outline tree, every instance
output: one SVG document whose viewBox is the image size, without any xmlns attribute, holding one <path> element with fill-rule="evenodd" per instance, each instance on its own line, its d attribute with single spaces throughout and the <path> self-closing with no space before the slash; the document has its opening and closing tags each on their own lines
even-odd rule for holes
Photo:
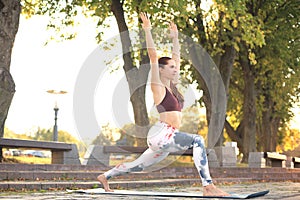
<svg viewBox="0 0 300 200">
<path fill-rule="evenodd" d="M 4 133 L 4 127 L 10 105 L 15 92 L 15 86 L 14 81 L 10 73 L 11 54 L 13 47 L 16 34 L 18 30 L 19 24 L 19 17 L 21 12 L 21 8 L 20 1 L 16 0 L 0 0 L 0 47 L 1 45 L 0 52 L 0 137 L 3 137 Z M 2 152 L 2 148 L 0 148 L 0 163 L 3 158 Z"/>
<path fill-rule="evenodd" d="M 293 116 L 291 109 L 296 102 L 299 102 L 299 74 L 300 76 L 299 61 L 300 56 L 299 51 L 299 7 L 298 1 L 287 1 L 277 0 L 264 5 L 261 12 L 261 18 L 265 25 L 264 30 L 266 33 L 266 45 L 258 49 L 254 52 L 256 57 L 257 65 L 257 70 L 258 75 L 256 83 L 256 88 L 258 96 L 258 100 L 263 104 L 262 108 L 258 110 L 257 124 L 258 128 L 258 149 L 261 151 L 276 151 L 276 147 L 282 142 L 280 138 L 284 135 L 289 133 L 287 127 L 288 123 Z"/>
<path fill-rule="evenodd" d="M 113 127 L 108 123 L 104 125 L 103 126 L 102 124 L 101 131 L 97 137 L 93 140 L 92 144 L 97 145 L 110 145 L 115 143 L 121 135 L 120 130 L 121 129 Z"/>
<path fill-rule="evenodd" d="M 225 127 L 231 138 L 241 142 L 245 148 L 254 151 L 276 151 L 276 145 L 280 143 L 279 136 L 285 128 L 286 124 L 290 119 L 291 115 L 290 110 L 299 95 L 299 81 L 295 81 L 295 77 L 299 76 L 299 71 L 297 65 L 299 65 L 299 55 L 296 50 L 299 45 L 297 42 L 299 23 L 296 16 L 300 15 L 298 9 L 295 9 L 297 5 L 296 1 L 274 1 L 270 2 L 256 1 L 246 1 L 247 12 L 258 19 L 258 24 L 264 36 L 265 45 L 255 45 L 240 43 L 239 61 L 236 65 L 236 69 L 233 74 L 231 80 L 231 97 L 229 103 L 229 112 L 228 116 L 232 116 L 230 122 L 226 121 Z M 242 142 L 243 134 L 248 134 L 253 139 Z M 247 151 L 242 151 L 244 155 L 243 161 L 247 162 Z M 244 146 L 251 143 L 252 149 Z M 247 130 L 244 129 L 248 126 Z"/>
<path fill-rule="evenodd" d="M 29 136 L 25 134 L 17 134 L 14 132 L 5 127 L 4 134 L 4 136 L 2 137 L 11 138 L 26 139 L 30 139 L 30 136 Z"/>
<path fill-rule="evenodd" d="M 203 117 L 201 121 L 201 116 L 199 113 L 199 106 L 195 105 L 193 105 L 183 110 L 182 113 L 183 117 L 181 125 L 180 130 L 181 131 L 189 133 L 196 134 L 202 129 L 206 126 L 207 126 L 203 120 Z"/>
<path fill-rule="evenodd" d="M 278 146 L 276 150 L 280 152 L 285 152 L 286 155 L 286 152 L 290 151 L 290 152 L 294 150 L 298 147 L 299 150 L 300 146 L 300 131 L 296 129 L 294 129 L 286 128 L 285 133 L 284 135 L 280 135 L 279 138 L 279 142 Z M 298 157 L 300 156 L 299 152 L 298 155 L 288 155 L 291 156 Z"/>
<path fill-rule="evenodd" d="M 31 135 L 31 137 L 33 140 L 44 141 L 52 141 L 53 137 L 53 131 L 50 129 L 44 129 L 38 128 L 38 130 Z M 59 141 L 63 141 L 61 139 L 61 137 Z M 58 134 L 59 136 L 61 135 L 59 134 Z"/>
<path fill-rule="evenodd" d="M 137 142 L 135 137 L 132 137 L 136 134 L 135 131 L 136 133 L 135 125 L 133 124 L 125 124 L 121 129 L 121 136 L 119 140 L 120 142 L 121 140 L 122 145 L 136 146 Z M 151 117 L 150 120 L 151 122 Z"/>
</svg>

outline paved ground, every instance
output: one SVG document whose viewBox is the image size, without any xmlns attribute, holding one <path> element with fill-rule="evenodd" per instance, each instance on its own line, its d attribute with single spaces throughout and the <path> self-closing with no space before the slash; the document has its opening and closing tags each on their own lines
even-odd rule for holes
<svg viewBox="0 0 300 200">
<path fill-rule="evenodd" d="M 157 199 L 169 199 L 178 200 L 183 198 L 173 198 L 151 197 L 135 197 L 100 195 L 67 193 L 63 191 L 45 191 L 43 192 L 26 192 L 12 193 L 6 192 L 0 193 L 0 200 L 16 200 L 20 199 L 33 200 L 85 200 L 96 199 L 115 200 L 119 199 L 132 200 L 143 200 L 148 199 L 152 200 Z M 269 199 L 300 200 L 300 183 L 282 182 L 275 182 L 271 183 L 260 183 L 225 185 L 217 185 L 225 191 L 230 192 L 240 193 L 257 192 L 263 190 L 270 190 L 270 193 L 263 197 L 255 198 L 258 199 Z M 173 187 L 163 187 L 153 188 L 155 187 L 147 188 L 141 188 L 137 190 L 153 191 L 176 192 L 202 192 L 201 187 L 197 186 L 193 187 L 189 187 L 179 186 Z M 188 199 L 193 199 L 191 198 L 185 198 Z"/>
</svg>

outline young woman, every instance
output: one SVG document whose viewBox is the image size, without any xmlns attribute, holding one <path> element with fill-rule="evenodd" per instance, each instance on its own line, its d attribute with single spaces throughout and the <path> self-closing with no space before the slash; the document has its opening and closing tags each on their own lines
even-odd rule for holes
<svg viewBox="0 0 300 200">
<path fill-rule="evenodd" d="M 142 25 L 145 32 L 147 48 L 151 66 L 151 89 L 153 93 L 154 102 L 160 115 L 160 119 L 149 131 L 147 138 L 148 149 L 137 159 L 135 161 L 118 165 L 112 169 L 97 177 L 98 181 L 103 185 L 105 191 L 114 191 L 109 188 L 108 179 L 113 177 L 131 172 L 141 171 L 150 166 L 159 162 L 168 156 L 169 153 L 174 151 L 185 150 L 189 148 L 193 148 L 193 154 L 194 162 L 202 181 L 203 188 L 203 194 L 207 196 L 226 196 L 228 194 L 215 187 L 210 176 L 207 157 L 203 139 L 200 135 L 183 133 L 178 131 L 181 123 L 181 110 L 183 106 L 183 96 L 177 91 L 176 84 L 179 76 L 180 52 L 177 27 L 174 23 L 170 23 L 170 36 L 173 41 L 173 45 L 172 58 L 166 57 L 158 58 L 155 46 L 152 38 L 151 29 L 151 22 L 145 13 L 141 13 L 140 16 L 143 23 Z"/>
</svg>

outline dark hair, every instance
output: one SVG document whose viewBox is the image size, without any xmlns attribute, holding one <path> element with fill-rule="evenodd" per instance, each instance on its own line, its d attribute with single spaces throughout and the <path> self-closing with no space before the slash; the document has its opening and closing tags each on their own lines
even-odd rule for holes
<svg viewBox="0 0 300 200">
<path fill-rule="evenodd" d="M 166 66 L 171 59 L 172 61 L 172 58 L 168 57 L 161 57 L 158 59 L 159 67 L 160 67 L 164 68 L 165 64 Z"/>
<path fill-rule="evenodd" d="M 178 100 L 179 102 L 183 104 L 184 100 L 184 97 L 183 96 L 179 91 L 174 83 L 173 84 L 171 80 L 170 87 L 173 93 Z M 164 66 L 168 64 L 169 60 L 172 60 L 172 58 L 168 57 L 162 57 L 158 59 L 158 61 L 159 67 L 164 68 Z"/>
</svg>

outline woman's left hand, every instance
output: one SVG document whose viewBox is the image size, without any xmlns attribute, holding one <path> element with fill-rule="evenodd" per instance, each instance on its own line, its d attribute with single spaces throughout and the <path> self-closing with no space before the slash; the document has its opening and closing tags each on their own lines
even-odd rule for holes
<svg viewBox="0 0 300 200">
<path fill-rule="evenodd" d="M 146 13 L 142 12 L 140 13 L 140 17 L 143 23 L 142 24 L 143 29 L 151 29 L 151 24 L 150 20 L 147 15 Z"/>
</svg>

